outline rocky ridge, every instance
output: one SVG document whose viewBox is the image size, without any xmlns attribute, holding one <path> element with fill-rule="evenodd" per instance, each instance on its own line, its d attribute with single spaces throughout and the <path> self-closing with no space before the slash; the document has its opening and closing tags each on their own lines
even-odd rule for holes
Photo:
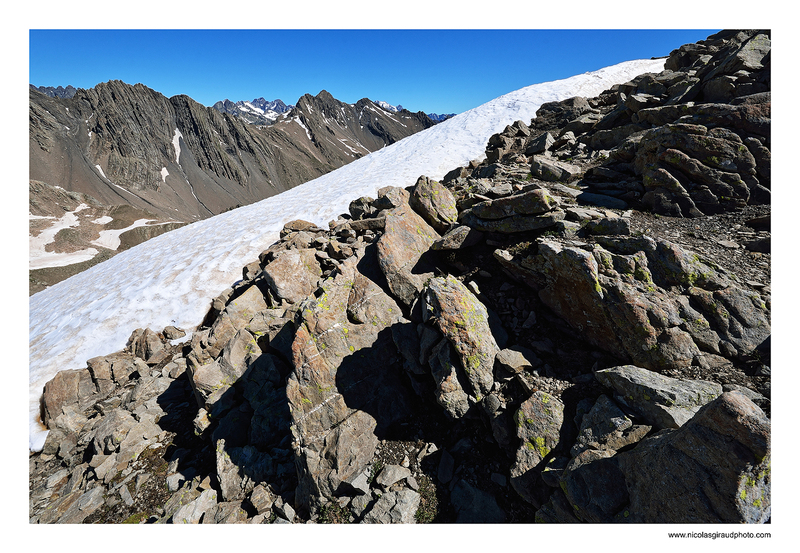
<svg viewBox="0 0 800 553">
<path fill-rule="evenodd" d="M 214 300 L 204 324 L 189 336 L 175 328 L 136 330 L 124 351 L 90 360 L 86 369 L 60 372 L 44 389 L 41 420 L 51 429 L 42 452 L 30 457 L 30 522 L 286 523 L 311 522 L 409 523 L 414 522 L 768 522 L 770 518 L 770 369 L 769 178 L 768 32 L 725 32 L 672 52 L 663 74 L 642 76 L 592 99 L 576 98 L 544 106 L 531 123 L 517 122 L 489 140 L 486 160 L 453 170 L 441 183 L 423 176 L 408 189 L 389 187 L 351 202 L 349 211 L 323 229 L 305 221 L 287 222 L 279 241 L 243 269 L 242 278 Z M 685 119 L 659 123 L 632 122 L 631 96 L 650 94 L 649 106 L 693 104 Z M 749 115 L 697 120 L 741 105 L 758 105 L 757 128 L 740 125 Z M 621 165 L 619 149 L 642 154 L 643 164 Z M 598 147 L 608 129 L 625 136 L 614 146 Z M 725 183 L 738 195 L 717 194 Z M 710 136 L 703 152 L 695 145 Z"/>
</svg>

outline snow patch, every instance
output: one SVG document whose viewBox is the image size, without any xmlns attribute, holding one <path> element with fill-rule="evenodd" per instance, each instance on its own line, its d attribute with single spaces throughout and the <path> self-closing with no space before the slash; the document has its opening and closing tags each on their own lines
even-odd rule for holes
<svg viewBox="0 0 800 553">
<path fill-rule="evenodd" d="M 106 215 L 92 221 L 91 222 L 96 224 L 100 224 L 103 225 L 113 221 L 112 217 Z"/>
<path fill-rule="evenodd" d="M 113 250 L 117 250 L 121 244 L 120 235 L 123 233 L 135 228 L 145 225 L 152 220 L 146 219 L 139 219 L 129 226 L 122 229 L 105 230 L 100 232 L 99 238 L 90 242 L 92 244 Z"/>
<path fill-rule="evenodd" d="M 179 162 L 181 150 L 179 142 L 179 139 L 182 138 L 182 134 L 176 126 L 174 133 L 172 141 L 173 146 L 176 154 L 175 161 L 176 164 L 180 165 L 180 160 Z"/>
<path fill-rule="evenodd" d="M 309 140 L 312 140 L 312 138 L 309 130 L 306 125 L 302 122 L 299 116 L 292 117 L 292 121 L 294 121 L 304 129 L 307 136 Z"/>
<path fill-rule="evenodd" d="M 160 174 L 161 174 L 163 183 L 164 182 L 166 182 L 166 178 L 169 174 L 168 171 L 166 167 L 162 167 Z"/>
</svg>

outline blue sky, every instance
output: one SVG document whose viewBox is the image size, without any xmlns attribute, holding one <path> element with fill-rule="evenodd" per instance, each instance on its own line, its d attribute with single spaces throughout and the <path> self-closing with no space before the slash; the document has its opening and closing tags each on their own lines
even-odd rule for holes
<svg viewBox="0 0 800 553">
<path fill-rule="evenodd" d="M 441 113 L 462 112 L 511 91 L 533 84 L 567 77 L 629 60 L 667 55 L 682 44 L 702 40 L 719 29 L 693 30 L 464 30 L 340 30 L 260 30 L 78 29 L 56 30 L 32 28 L 29 33 L 29 82 L 33 85 L 90 87 L 115 78 L 131 84 L 141 83 L 169 97 L 182 93 L 207 106 L 224 99 L 235 101 L 262 97 L 293 103 L 306 92 L 315 95 L 324 89 L 340 100 L 352 103 L 364 97 L 402 105 L 410 110 Z"/>
</svg>

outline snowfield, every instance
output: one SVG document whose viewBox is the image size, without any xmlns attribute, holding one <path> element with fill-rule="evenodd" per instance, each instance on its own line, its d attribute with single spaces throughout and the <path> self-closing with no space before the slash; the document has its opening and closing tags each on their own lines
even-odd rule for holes
<svg viewBox="0 0 800 553">
<path fill-rule="evenodd" d="M 529 123 L 542 103 L 578 96 L 594 97 L 615 83 L 623 83 L 644 72 L 661 72 L 665 60 L 635 60 L 562 80 L 533 85 L 500 97 L 353 162 L 337 170 L 271 198 L 165 233 L 30 297 L 29 358 L 30 382 L 30 449 L 40 451 L 47 433 L 38 420 L 39 402 L 44 384 L 59 370 L 84 368 L 88 359 L 122 350 L 133 329 L 149 327 L 157 332 L 171 324 L 192 332 L 201 322 L 213 298 L 241 278 L 242 267 L 258 258 L 258 254 L 275 242 L 284 223 L 298 218 L 323 226 L 348 209 L 349 202 L 361 196 L 375 196 L 377 189 L 386 186 L 410 186 L 421 174 L 438 180 L 451 170 L 483 157 L 488 138 L 518 119 Z M 179 131 L 173 137 L 177 164 L 180 160 Z"/>
</svg>

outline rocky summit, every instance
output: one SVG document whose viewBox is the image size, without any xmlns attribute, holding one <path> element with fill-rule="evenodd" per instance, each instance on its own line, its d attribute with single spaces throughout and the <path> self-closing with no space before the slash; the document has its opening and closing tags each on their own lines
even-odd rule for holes
<svg viewBox="0 0 800 553">
<path fill-rule="evenodd" d="M 575 98 L 543 105 L 532 122 L 517 121 L 488 141 L 485 160 L 454 169 L 440 182 L 423 175 L 407 188 L 384 187 L 373 197 L 354 198 L 348 211 L 324 228 L 300 219 L 286 223 L 277 242 L 242 269 L 242 278 L 213 300 L 203 325 L 189 333 L 174 327 L 135 330 L 125 350 L 88 360 L 86 368 L 61 371 L 43 388 L 42 420 L 50 430 L 42 451 L 29 456 L 31 523 L 521 523 L 763 523 L 771 521 L 770 216 L 770 37 L 766 31 L 726 31 L 671 52 L 663 73 L 642 75 L 593 98 Z"/>
</svg>

